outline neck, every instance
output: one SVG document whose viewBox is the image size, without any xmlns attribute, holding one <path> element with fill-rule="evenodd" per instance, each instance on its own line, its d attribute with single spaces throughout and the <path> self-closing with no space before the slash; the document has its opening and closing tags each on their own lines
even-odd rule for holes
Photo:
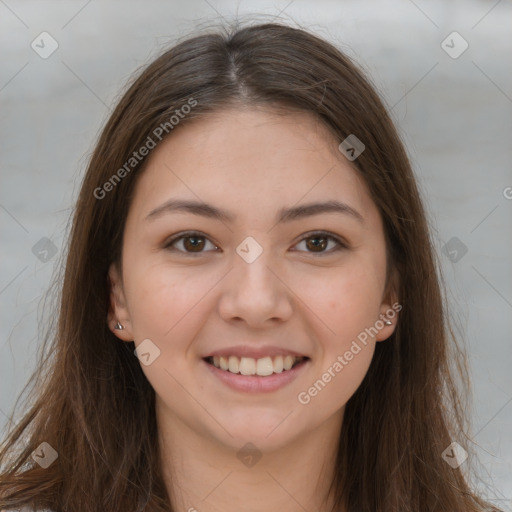
<svg viewBox="0 0 512 512">
<path fill-rule="evenodd" d="M 285 446 L 269 450 L 262 446 L 253 448 L 240 441 L 238 449 L 196 432 L 174 417 L 170 418 L 167 411 L 157 407 L 157 418 L 159 429 L 160 456 L 165 484 L 175 511 L 198 512 L 233 512 L 242 510 L 252 512 L 264 510 L 268 512 L 299 512 L 320 510 L 331 511 L 334 505 L 333 498 L 329 493 L 330 485 L 333 477 L 343 413 L 334 415 L 315 430 L 291 441 Z"/>
</svg>

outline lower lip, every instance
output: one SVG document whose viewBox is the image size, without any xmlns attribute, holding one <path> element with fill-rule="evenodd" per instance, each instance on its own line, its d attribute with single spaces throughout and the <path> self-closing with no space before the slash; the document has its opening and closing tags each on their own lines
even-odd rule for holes
<svg viewBox="0 0 512 512">
<path fill-rule="evenodd" d="M 303 371 L 310 360 L 306 359 L 295 366 L 291 369 L 278 373 L 274 373 L 269 376 L 263 376 L 252 375 L 248 376 L 240 374 L 236 374 L 229 371 L 222 370 L 203 360 L 203 362 L 213 374 L 229 387 L 235 390 L 250 393 L 263 393 L 275 391 L 284 387 L 294 380 Z"/>
</svg>

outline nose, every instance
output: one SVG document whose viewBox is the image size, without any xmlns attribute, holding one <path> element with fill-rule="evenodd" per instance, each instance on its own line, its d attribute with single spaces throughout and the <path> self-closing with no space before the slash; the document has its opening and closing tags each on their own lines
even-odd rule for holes
<svg viewBox="0 0 512 512">
<path fill-rule="evenodd" d="M 283 322 L 289 319 L 292 314 L 293 293 L 284 280 L 284 273 L 277 262 L 266 255 L 268 251 L 264 251 L 254 262 L 249 263 L 236 254 L 232 261 L 234 266 L 223 281 L 223 287 L 218 306 L 220 317 L 229 322 L 244 322 L 252 328 L 264 328 L 274 324 Z"/>
</svg>

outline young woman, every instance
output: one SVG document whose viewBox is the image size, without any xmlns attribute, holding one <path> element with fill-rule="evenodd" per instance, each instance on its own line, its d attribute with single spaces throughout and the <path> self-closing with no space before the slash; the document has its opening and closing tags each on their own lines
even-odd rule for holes
<svg viewBox="0 0 512 512">
<path fill-rule="evenodd" d="M 328 43 L 304 31 L 275 23 L 191 37 L 162 54 L 141 73 L 120 101 L 101 134 L 84 179 L 74 214 L 60 303 L 58 329 L 40 365 L 32 407 L 7 436 L 0 454 L 0 508 L 30 507 L 70 512 L 200 511 L 460 512 L 494 510 L 470 490 L 466 474 L 464 417 L 451 369 L 462 361 L 448 324 L 426 218 L 408 158 L 388 114 L 369 82 L 347 57 Z"/>
</svg>

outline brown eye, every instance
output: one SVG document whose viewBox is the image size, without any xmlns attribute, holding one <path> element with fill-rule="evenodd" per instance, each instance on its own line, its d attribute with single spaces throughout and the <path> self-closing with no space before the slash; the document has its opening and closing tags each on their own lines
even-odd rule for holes
<svg viewBox="0 0 512 512">
<path fill-rule="evenodd" d="M 193 236 L 195 237 L 185 237 L 183 238 L 184 242 L 184 246 L 187 251 L 195 252 L 199 252 L 203 249 L 205 244 L 204 239 L 204 237 L 197 237 Z"/>
<path fill-rule="evenodd" d="M 327 245 L 327 238 L 325 237 L 316 237 L 312 238 L 308 238 L 306 244 L 306 246 L 314 252 L 320 252 L 324 250 Z"/>
<path fill-rule="evenodd" d="M 342 249 L 346 249 L 349 247 L 337 237 L 323 232 L 319 232 L 317 233 L 313 233 L 301 240 L 298 245 L 304 242 L 306 246 L 307 252 L 321 254 L 319 255 L 328 254 Z M 329 250 L 324 250 L 329 246 L 329 242 L 334 243 Z"/>
<path fill-rule="evenodd" d="M 199 254 L 203 252 L 208 252 L 203 250 L 208 242 L 215 250 L 217 247 L 202 234 L 193 232 L 194 233 L 185 233 L 173 238 L 165 246 L 165 248 L 174 251 L 186 253 L 195 253 Z"/>
</svg>

